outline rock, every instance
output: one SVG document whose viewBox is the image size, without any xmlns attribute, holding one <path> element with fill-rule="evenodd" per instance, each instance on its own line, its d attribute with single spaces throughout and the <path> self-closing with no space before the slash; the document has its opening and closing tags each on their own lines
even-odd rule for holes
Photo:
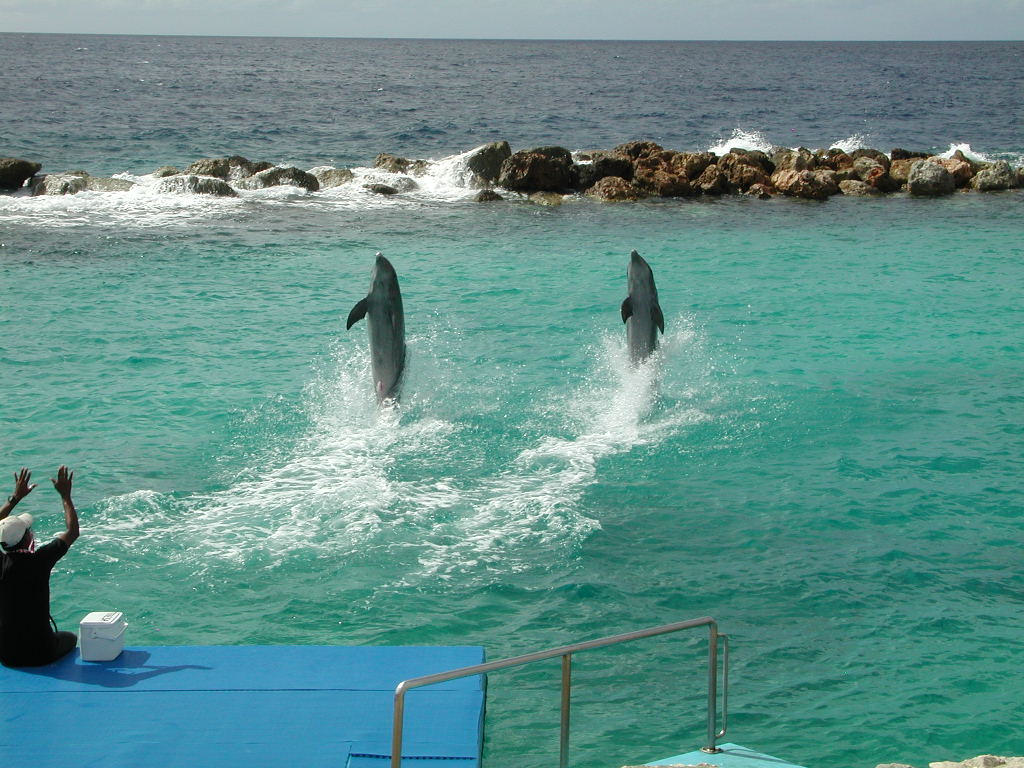
<svg viewBox="0 0 1024 768">
<path fill-rule="evenodd" d="M 929 153 L 905 150 L 900 148 L 894 148 L 890 154 L 891 161 L 903 160 L 922 159 L 930 156 Z"/>
<path fill-rule="evenodd" d="M 84 171 L 67 171 L 69 172 L 42 175 L 32 186 L 32 196 L 76 194 L 87 189 L 88 185 L 88 174 Z"/>
<path fill-rule="evenodd" d="M 9 190 L 15 190 L 24 186 L 25 182 L 40 171 L 42 167 L 40 163 L 14 158 L 0 158 L 0 189 Z"/>
<path fill-rule="evenodd" d="M 700 177 L 709 165 L 716 163 L 717 156 L 709 152 L 701 153 L 676 153 L 673 157 L 671 163 L 672 169 L 676 172 L 684 176 L 692 182 Z"/>
<path fill-rule="evenodd" d="M 728 189 L 728 180 L 720 170 L 717 164 L 711 164 L 706 167 L 699 177 L 695 180 L 694 185 L 703 195 L 717 196 L 723 194 Z"/>
<path fill-rule="evenodd" d="M 632 200 L 637 200 L 644 196 L 629 180 L 621 177 L 608 176 L 601 179 L 587 190 L 586 194 L 603 201 L 613 202 Z"/>
<path fill-rule="evenodd" d="M 392 186 L 380 183 L 370 184 L 364 185 L 364 188 L 373 193 L 390 196 L 399 194 L 399 190 Z"/>
<path fill-rule="evenodd" d="M 251 176 L 261 171 L 274 167 L 272 163 L 262 161 L 254 162 L 240 156 L 231 156 L 222 158 L 205 159 L 192 163 L 184 172 L 188 175 L 210 176 L 226 180 L 237 180 Z"/>
<path fill-rule="evenodd" d="M 961 762 L 949 761 L 930 762 L 930 768 L 1019 768 L 1024 765 L 1024 758 L 1020 757 L 1005 757 L 994 755 L 981 755 Z"/>
<path fill-rule="evenodd" d="M 1024 187 L 1024 165 L 1016 169 L 1016 177 L 1015 186 L 1019 188 L 1020 187 Z"/>
<path fill-rule="evenodd" d="M 930 158 L 931 161 L 940 164 L 951 174 L 956 188 L 961 188 L 967 186 L 974 175 L 974 169 L 971 164 L 962 154 L 958 152 L 959 157 L 955 156 L 949 158 L 935 157 Z"/>
<path fill-rule="evenodd" d="M 556 147 L 543 147 L 514 153 L 502 163 L 498 181 L 499 186 L 515 191 L 525 192 L 546 191 L 559 192 L 569 189 L 573 186 L 573 176 L 571 155 L 567 150 Z"/>
<path fill-rule="evenodd" d="M 564 202 L 564 195 L 554 192 L 546 192 L 542 191 L 532 193 L 527 197 L 531 202 L 538 205 L 553 207 L 559 206 Z"/>
<path fill-rule="evenodd" d="M 839 182 L 839 187 L 841 194 L 849 196 L 878 196 L 882 194 L 881 190 L 863 181 L 857 180 L 844 180 Z"/>
<path fill-rule="evenodd" d="M 473 173 L 489 182 L 496 182 L 499 176 L 502 164 L 512 154 L 508 141 L 501 141 L 487 144 L 474 150 L 466 160 L 467 166 Z"/>
<path fill-rule="evenodd" d="M 900 158 L 893 161 L 890 166 L 889 175 L 897 184 L 904 185 L 907 183 L 911 167 L 917 163 L 922 162 L 922 158 Z"/>
<path fill-rule="evenodd" d="M 941 163 L 935 162 L 934 157 L 914 163 L 909 172 L 907 184 L 910 194 L 918 196 L 936 196 L 950 194 L 956 189 L 953 176 Z"/>
<path fill-rule="evenodd" d="M 1014 187 L 1016 183 L 1016 175 L 1006 161 L 1000 160 L 981 170 L 971 179 L 970 186 L 979 191 L 986 191 L 1005 190 Z"/>
<path fill-rule="evenodd" d="M 316 178 L 319 184 L 320 189 L 323 189 L 340 186 L 353 180 L 354 174 L 350 169 L 344 168 L 318 167 L 310 171 Z"/>
<path fill-rule="evenodd" d="M 878 150 L 866 148 L 859 148 L 848 154 L 855 162 L 861 158 L 869 158 L 875 161 L 887 171 L 891 164 L 890 158 Z"/>
<path fill-rule="evenodd" d="M 770 184 L 755 183 L 748 188 L 744 194 L 762 199 L 769 199 L 773 197 L 774 189 Z"/>
<path fill-rule="evenodd" d="M 289 185 L 303 188 L 310 192 L 317 192 L 320 188 L 319 181 L 314 175 L 294 167 L 282 167 L 278 166 L 261 171 L 238 182 L 238 186 L 245 189 L 254 190 L 277 186 Z"/>
<path fill-rule="evenodd" d="M 888 172 L 889 164 L 883 165 L 874 157 L 867 155 L 862 155 L 854 160 L 853 170 L 859 180 L 875 188 L 880 192 L 895 192 L 901 184 L 893 180 Z"/>
<path fill-rule="evenodd" d="M 779 192 L 785 195 L 807 199 L 824 200 L 830 196 L 839 192 L 839 187 L 836 181 L 834 172 L 825 170 L 814 171 L 806 170 L 781 170 L 772 175 L 771 182 Z"/>
<path fill-rule="evenodd" d="M 165 178 L 167 177 L 181 174 L 181 171 L 175 167 L 171 166 L 163 166 L 154 171 L 152 175 L 157 178 Z"/>
<path fill-rule="evenodd" d="M 89 191 L 99 191 L 103 192 L 124 191 L 130 190 L 135 184 L 129 180 L 106 177 L 96 177 L 88 176 L 86 179 L 86 189 Z"/>
<path fill-rule="evenodd" d="M 394 173 L 403 174 L 407 172 L 412 161 L 389 153 L 381 153 L 375 158 L 374 165 L 375 168 L 380 168 L 389 172 Z"/>
<path fill-rule="evenodd" d="M 815 154 L 818 167 L 825 167 L 837 172 L 840 172 L 852 169 L 854 162 L 854 158 L 841 149 L 835 148 L 831 148 L 825 152 Z"/>
<path fill-rule="evenodd" d="M 629 156 L 612 152 L 597 151 L 588 154 L 589 162 L 576 164 L 578 189 L 588 189 L 602 179 L 608 177 L 619 177 L 630 181 L 634 175 L 634 166 L 632 160 Z"/>
<path fill-rule="evenodd" d="M 744 192 L 755 184 L 769 185 L 770 181 L 770 175 L 762 163 L 768 161 L 766 156 L 762 159 L 749 153 L 738 152 L 734 150 L 719 158 L 717 164 L 719 171 L 725 176 L 728 187 L 731 191 Z"/>
<path fill-rule="evenodd" d="M 807 149 L 802 147 L 796 150 L 786 149 L 779 150 L 774 153 L 771 159 L 775 168 L 776 172 L 780 171 L 795 170 L 793 171 L 814 170 L 817 166 L 817 162 L 815 156 Z"/>
<path fill-rule="evenodd" d="M 694 188 L 684 173 L 680 173 L 673 164 L 676 153 L 668 151 L 658 151 L 639 158 L 634 163 L 633 183 L 641 192 L 667 197 L 678 197 L 696 194 Z"/>
<path fill-rule="evenodd" d="M 222 197 L 237 197 L 237 192 L 225 181 L 216 178 L 202 177 L 193 174 L 170 177 L 163 179 L 158 186 L 158 191 L 162 193 L 182 193 L 203 194 Z"/>
<path fill-rule="evenodd" d="M 616 146 L 613 150 L 614 153 L 628 156 L 634 160 L 650 155 L 650 154 L 663 151 L 663 147 L 651 141 L 634 141 Z"/>
<path fill-rule="evenodd" d="M 489 189 L 479 191 L 474 198 L 474 202 L 484 202 L 501 201 L 505 199 L 501 195 L 494 191 Z"/>
</svg>

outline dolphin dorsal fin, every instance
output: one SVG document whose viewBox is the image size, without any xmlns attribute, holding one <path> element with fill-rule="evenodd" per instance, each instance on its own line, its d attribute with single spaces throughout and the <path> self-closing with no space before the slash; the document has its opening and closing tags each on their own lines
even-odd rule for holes
<svg viewBox="0 0 1024 768">
<path fill-rule="evenodd" d="M 621 304 L 621 311 L 622 321 L 625 323 L 633 314 L 633 310 L 631 297 L 627 297 Z"/>
<path fill-rule="evenodd" d="M 365 317 L 367 313 L 368 301 L 367 297 L 363 297 L 353 308 L 349 314 L 346 325 L 346 330 L 350 329 L 354 324 Z"/>
<path fill-rule="evenodd" d="M 665 331 L 665 325 L 663 312 L 658 304 L 655 304 L 655 305 L 652 311 L 653 320 L 663 335 Z"/>
</svg>

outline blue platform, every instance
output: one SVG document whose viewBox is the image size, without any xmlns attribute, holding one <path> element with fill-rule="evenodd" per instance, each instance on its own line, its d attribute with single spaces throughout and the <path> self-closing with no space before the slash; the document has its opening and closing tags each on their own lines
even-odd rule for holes
<svg viewBox="0 0 1024 768">
<path fill-rule="evenodd" d="M 689 766 L 702 764 L 714 766 L 721 768 L 803 768 L 772 756 L 751 750 L 736 744 L 726 743 L 718 745 L 721 751 L 716 753 L 706 753 L 699 750 L 646 764 L 652 766 L 685 765 Z"/>
<path fill-rule="evenodd" d="M 0 669 L 0 752 L 6 765 L 40 768 L 175 766 L 194 768 L 246 768 L 285 765 L 319 768 L 385 768 L 389 767 L 394 688 L 402 680 L 484 662 L 481 647 L 164 646 L 127 649 L 114 662 L 83 662 L 76 651 L 51 666 L 27 669 Z M 406 695 L 403 768 L 479 768 L 485 700 L 482 679 L 471 677 L 413 690 Z"/>
</svg>

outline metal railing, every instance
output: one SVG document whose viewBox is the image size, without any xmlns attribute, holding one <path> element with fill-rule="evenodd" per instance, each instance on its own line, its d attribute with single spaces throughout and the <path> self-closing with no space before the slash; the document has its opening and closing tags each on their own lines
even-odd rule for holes
<svg viewBox="0 0 1024 768">
<path fill-rule="evenodd" d="M 701 750 L 710 753 L 719 752 L 715 742 L 726 734 L 728 714 L 728 670 L 729 650 L 728 635 L 718 634 L 717 623 L 711 616 L 693 619 L 565 646 L 406 680 L 399 683 L 395 691 L 391 767 L 400 768 L 403 735 L 404 701 L 406 692 L 414 688 L 527 664 L 560 656 L 562 660 L 561 720 L 559 768 L 568 768 L 568 758 L 571 672 L 571 654 L 703 626 L 709 626 L 707 729 L 707 743 Z M 723 663 L 722 729 L 716 732 L 719 639 L 723 641 Z"/>
</svg>

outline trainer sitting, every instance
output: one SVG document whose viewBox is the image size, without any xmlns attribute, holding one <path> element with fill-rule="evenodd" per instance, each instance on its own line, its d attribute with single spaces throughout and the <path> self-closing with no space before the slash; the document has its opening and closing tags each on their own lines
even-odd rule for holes
<svg viewBox="0 0 1024 768">
<path fill-rule="evenodd" d="M 13 508 L 35 488 L 36 484 L 30 484 L 30 472 L 23 467 L 15 476 L 15 491 L 0 508 L 0 662 L 7 666 L 41 666 L 61 658 L 76 646 L 77 639 L 75 633 L 56 630 L 49 612 L 49 579 L 52 568 L 79 536 L 79 523 L 71 495 L 73 473 L 62 465 L 52 483 L 62 499 L 66 529 L 52 541 L 37 549 L 32 529 L 33 518 L 30 514 L 10 515 Z"/>
</svg>

